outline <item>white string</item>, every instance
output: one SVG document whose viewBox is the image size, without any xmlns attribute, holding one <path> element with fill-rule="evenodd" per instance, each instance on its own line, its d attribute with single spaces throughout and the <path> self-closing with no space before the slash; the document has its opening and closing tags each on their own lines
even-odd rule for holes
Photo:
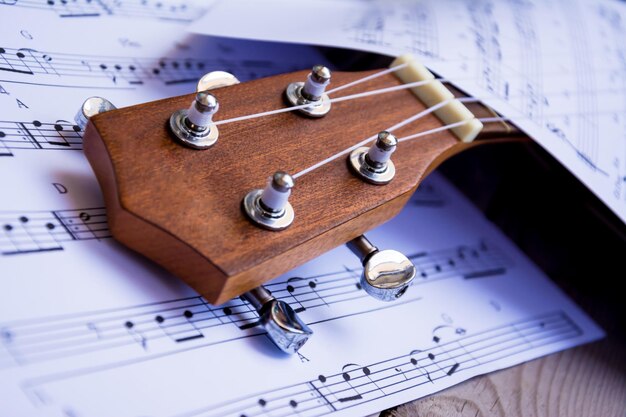
<svg viewBox="0 0 626 417">
<path fill-rule="evenodd" d="M 268 111 L 249 115 L 236 117 L 234 118 L 217 121 L 214 122 L 215 125 L 219 125 L 228 123 L 241 121 L 256 118 L 277 114 L 287 112 L 293 111 L 305 108 L 311 106 L 311 104 L 305 104 L 289 107 Z"/>
<path fill-rule="evenodd" d="M 329 90 L 325 93 L 329 95 L 346 88 L 348 88 L 359 84 L 379 77 L 390 73 L 395 72 L 408 66 L 409 62 L 393 67 L 377 72 L 373 74 L 337 87 Z"/>
<path fill-rule="evenodd" d="M 399 143 L 407 141 L 421 137 L 433 134 L 443 131 L 453 129 L 468 123 L 474 120 L 477 120 L 483 123 L 491 123 L 495 122 L 508 121 L 510 118 L 502 117 L 492 117 L 490 118 L 474 118 L 461 121 L 424 131 L 412 135 L 397 139 Z"/>
<path fill-rule="evenodd" d="M 365 145 L 377 138 L 377 134 L 375 134 L 346 149 L 323 160 L 291 176 L 295 179 L 304 175 L 353 151 L 353 150 Z M 428 108 L 384 130 L 391 132 L 398 129 L 435 111 L 445 106 L 455 99 L 448 99 Z M 479 100 L 471 97 L 465 97 L 457 99 L 466 102 L 477 101 Z"/>
<path fill-rule="evenodd" d="M 419 81 L 381 89 L 334 98 L 329 100 L 330 103 L 334 103 L 346 101 L 365 97 L 397 91 L 415 87 L 421 86 L 434 81 L 438 81 L 442 82 L 448 80 L 440 79 L 431 79 L 427 80 Z M 258 113 L 217 121 L 213 124 L 219 125 L 272 115 L 293 111 L 311 106 L 311 104 L 305 104 Z"/>
</svg>

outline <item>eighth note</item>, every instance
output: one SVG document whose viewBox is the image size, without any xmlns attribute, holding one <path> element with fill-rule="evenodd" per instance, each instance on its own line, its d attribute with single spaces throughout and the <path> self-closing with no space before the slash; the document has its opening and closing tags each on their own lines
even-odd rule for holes
<svg viewBox="0 0 626 417">
<path fill-rule="evenodd" d="M 457 363 L 455 363 L 450 369 L 447 373 L 448 376 L 450 376 L 458 369 L 460 365 Z"/>
</svg>

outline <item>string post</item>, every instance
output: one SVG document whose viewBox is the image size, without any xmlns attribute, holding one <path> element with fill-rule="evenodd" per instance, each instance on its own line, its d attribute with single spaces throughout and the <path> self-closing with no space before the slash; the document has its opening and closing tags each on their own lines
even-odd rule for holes
<svg viewBox="0 0 626 417">
<path fill-rule="evenodd" d="M 299 317 L 289 304 L 277 299 L 264 287 L 260 286 L 249 291 L 243 294 L 243 298 L 247 300 L 257 311 L 259 315 L 261 324 L 265 329 L 269 337 L 276 346 L 284 352 L 291 354 L 296 353 L 306 342 L 311 336 L 313 332 Z"/>
<path fill-rule="evenodd" d="M 194 100 L 188 109 L 182 109 L 175 112 L 171 115 L 169 123 L 171 131 L 174 135 L 175 139 L 184 145 L 194 149 L 207 149 L 215 144 L 219 136 L 219 132 L 217 127 L 212 120 L 213 116 L 219 109 L 219 103 L 216 97 L 207 91 L 201 91 L 196 93 Z"/>
<path fill-rule="evenodd" d="M 251 221 L 256 225 L 263 228 L 276 231 L 284 229 L 292 224 L 295 216 L 293 208 L 288 200 L 295 183 L 293 177 L 287 173 L 282 171 L 278 171 L 269 178 L 264 189 L 257 189 L 253 190 L 246 195 L 242 204 L 244 212 Z"/>
<path fill-rule="evenodd" d="M 104 98 L 96 96 L 92 96 L 85 100 L 79 109 L 74 119 L 77 125 L 84 131 L 90 118 L 98 114 L 104 113 L 116 109 L 116 107 L 108 100 Z"/>
<path fill-rule="evenodd" d="M 377 136 L 374 145 L 370 147 L 360 147 L 352 151 L 348 158 L 349 165 L 354 173 L 361 179 L 369 183 L 377 185 L 383 185 L 388 183 L 395 177 L 395 166 L 391 160 L 391 155 L 397 149 L 398 140 L 394 135 L 387 131 L 382 131 Z"/>
<path fill-rule="evenodd" d="M 290 83 L 285 91 L 285 97 L 288 103 L 292 106 L 305 106 L 298 109 L 299 112 L 309 117 L 317 118 L 325 116 L 330 110 L 331 106 L 330 98 L 325 91 L 331 80 L 331 70 L 322 65 L 316 65 L 308 75 L 305 82 L 298 82 Z"/>
<path fill-rule="evenodd" d="M 361 235 L 345 244 L 360 259 L 363 266 L 363 270 L 360 281 L 361 287 L 371 296 L 382 301 L 393 301 L 403 296 L 415 277 L 416 273 L 416 269 L 413 263 L 403 254 L 395 250 L 380 250 L 374 245 L 363 235 Z"/>
</svg>

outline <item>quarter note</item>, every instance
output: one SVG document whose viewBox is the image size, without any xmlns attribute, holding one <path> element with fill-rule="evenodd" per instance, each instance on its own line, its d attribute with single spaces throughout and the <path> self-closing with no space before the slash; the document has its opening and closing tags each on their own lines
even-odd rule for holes
<svg viewBox="0 0 626 417">
<path fill-rule="evenodd" d="M 129 334 L 133 339 L 136 342 L 145 350 L 147 350 L 147 338 L 140 332 L 135 329 L 135 325 L 134 322 L 130 321 L 125 321 L 124 326 Z"/>
</svg>

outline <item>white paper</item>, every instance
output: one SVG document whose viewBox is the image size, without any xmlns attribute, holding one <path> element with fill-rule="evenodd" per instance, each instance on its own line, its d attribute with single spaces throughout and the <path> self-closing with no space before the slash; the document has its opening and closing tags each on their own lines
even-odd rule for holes
<svg viewBox="0 0 626 417">
<path fill-rule="evenodd" d="M 271 0 L 262 2 L 244 0 L 218 1 L 204 17 L 191 26 L 191 31 L 214 35 L 338 46 L 393 55 L 412 53 L 431 69 L 510 118 L 568 168 L 622 219 L 626 222 L 626 57 L 626 4 L 615 1 L 602 0 L 482 1 L 467 0 L 427 1 L 350 0 L 292 1 Z M 234 23 L 224 18 L 234 13 L 239 17 Z"/>
<path fill-rule="evenodd" d="M 99 188 L 81 151 L 80 131 L 75 131 L 72 117 L 82 100 L 89 95 L 103 95 L 119 106 L 191 92 L 201 71 L 230 68 L 243 79 L 305 67 L 324 60 L 311 48 L 204 39 L 184 35 L 180 24 L 149 18 L 130 21 L 127 17 L 106 16 L 65 18 L 46 10 L 0 5 L 4 52 L 0 56 L 0 105 L 2 109 L 0 167 L 0 416 L 102 416 L 327 415 L 355 416 L 372 413 L 434 392 L 471 377 L 602 337 L 602 331 L 564 295 L 445 180 L 432 176 L 398 217 L 368 236 L 382 248 L 395 248 L 412 257 L 419 271 L 416 284 L 396 303 L 388 304 L 371 299 L 357 285 L 361 265 L 343 246 L 269 283 L 272 293 L 291 304 L 316 333 L 297 355 L 286 357 L 267 339 L 251 306 L 237 299 L 218 307 L 209 305 L 184 283 L 110 239 Z M 204 68 L 197 67 L 197 60 L 206 60 Z"/>
<path fill-rule="evenodd" d="M 46 19 L 52 19 L 56 16 L 62 20 L 70 20 L 77 19 L 90 20 L 112 16 L 123 18 L 158 20 L 176 22 L 191 22 L 204 13 L 207 7 L 211 4 L 211 0 L 129 0 L 122 1 L 116 0 L 100 0 L 96 1 L 86 0 L 82 1 L 52 0 L 3 0 L 0 5 L 4 9 L 9 7 L 24 11 L 35 10 L 45 12 Z M 90 28 L 86 24 L 85 29 Z"/>
<path fill-rule="evenodd" d="M 340 247 L 282 276 L 267 285 L 274 295 L 290 303 L 316 333 L 296 356 L 286 357 L 278 351 L 255 324 L 258 316 L 248 304 L 236 299 L 219 308 L 208 305 L 187 286 L 107 239 L 74 241 L 64 244 L 64 250 L 4 256 L 0 312 L 0 410 L 3 415 L 33 415 L 36 409 L 55 415 L 93 416 L 282 415 L 335 415 L 355 416 L 378 411 L 431 393 L 474 376 L 599 338 L 602 332 L 472 206 L 441 178 L 431 178 L 427 183 L 436 193 L 418 194 L 398 217 L 369 235 L 382 248 L 395 248 L 409 255 L 418 269 L 417 281 L 397 303 L 376 302 L 357 287 L 360 265 L 345 247 Z"/>
</svg>

